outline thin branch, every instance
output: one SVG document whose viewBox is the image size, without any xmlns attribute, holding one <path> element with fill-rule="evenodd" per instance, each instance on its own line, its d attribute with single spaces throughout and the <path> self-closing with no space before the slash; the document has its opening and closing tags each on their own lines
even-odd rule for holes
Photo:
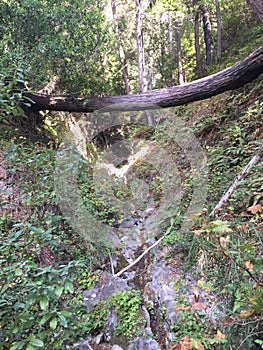
<svg viewBox="0 0 263 350">
<path fill-rule="evenodd" d="M 224 194 L 217 205 L 216 206 L 210 214 L 210 217 L 214 217 L 216 211 L 224 206 L 236 189 L 241 181 L 243 180 L 246 175 L 252 167 L 254 165 L 262 158 L 263 154 L 263 146 L 261 146 L 261 147 L 257 153 L 246 166 L 243 170 L 237 177 L 233 183 L 230 187 Z"/>
<path fill-rule="evenodd" d="M 263 334 L 263 331 L 255 332 L 253 331 L 258 327 L 254 327 L 251 333 L 248 334 L 242 342 L 241 342 L 236 350 L 241 349 L 242 349 L 243 345 L 247 340 L 248 339 L 252 337 L 258 336 L 259 334 Z"/>
<path fill-rule="evenodd" d="M 109 251 L 109 256 L 111 267 L 112 274 L 114 277 L 115 271 L 114 270 L 114 266 L 111 253 Z"/>
<path fill-rule="evenodd" d="M 149 247 L 137 258 L 130 264 L 114 275 L 114 276 L 118 277 L 135 265 L 152 249 L 160 243 L 165 237 L 168 233 L 165 233 L 164 235 Z"/>
</svg>

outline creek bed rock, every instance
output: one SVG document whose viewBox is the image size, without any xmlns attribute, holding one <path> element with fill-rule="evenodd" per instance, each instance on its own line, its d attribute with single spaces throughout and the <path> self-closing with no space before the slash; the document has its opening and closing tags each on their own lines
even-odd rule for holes
<svg viewBox="0 0 263 350">
<path fill-rule="evenodd" d="M 215 305 L 216 297 L 204 289 L 198 287 L 198 283 L 194 276 L 194 271 L 183 274 L 180 248 L 176 246 L 170 247 L 161 247 L 157 246 L 147 254 L 131 269 L 120 277 L 113 276 L 105 271 L 101 274 L 99 280 L 92 289 L 83 293 L 83 300 L 88 310 L 92 310 L 96 303 L 107 300 L 116 292 L 141 290 L 143 303 L 140 314 L 145 319 L 142 323 L 141 336 L 128 341 L 126 337 L 117 337 L 114 333 L 118 318 L 116 311 L 111 308 L 104 328 L 104 332 L 97 337 L 89 338 L 88 344 L 83 349 L 89 349 L 87 346 L 91 346 L 93 350 L 107 349 L 126 350 L 166 350 L 171 349 L 175 335 L 173 330 L 180 317 L 180 301 L 184 300 L 188 302 L 189 308 L 200 311 L 210 319 L 211 323 L 215 325 L 223 316 Z M 111 262 L 116 273 L 120 261 L 129 264 L 143 252 L 145 248 L 154 242 L 153 234 L 154 210 L 143 221 L 135 217 L 131 218 L 114 232 L 113 235 L 116 246 L 122 246 L 121 256 L 112 257 Z M 172 265 L 167 257 L 173 254 Z M 174 287 L 180 280 L 180 286 Z M 198 290 L 198 298 L 196 295 Z"/>
</svg>

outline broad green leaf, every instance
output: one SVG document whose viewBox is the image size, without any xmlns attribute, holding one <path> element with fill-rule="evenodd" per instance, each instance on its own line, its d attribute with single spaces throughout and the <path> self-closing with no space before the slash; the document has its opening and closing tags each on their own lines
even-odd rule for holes
<svg viewBox="0 0 263 350">
<path fill-rule="evenodd" d="M 55 295 L 58 297 L 60 297 L 62 295 L 64 288 L 63 286 L 58 286 L 55 291 Z"/>
<path fill-rule="evenodd" d="M 44 345 L 43 341 L 37 338 L 32 338 L 29 343 L 35 347 L 44 347 Z"/>
<path fill-rule="evenodd" d="M 31 226 L 30 229 L 31 232 L 39 233 L 43 233 L 43 229 L 35 227 L 36 226 Z"/>
<path fill-rule="evenodd" d="M 52 314 L 50 313 L 46 314 L 45 314 L 42 318 L 39 323 L 41 325 L 45 324 L 52 316 Z"/>
<path fill-rule="evenodd" d="M 35 347 L 31 344 L 29 343 L 28 345 L 27 343 L 26 350 L 34 350 L 37 348 Z"/>
<path fill-rule="evenodd" d="M 57 318 L 55 317 L 54 316 L 50 322 L 50 328 L 54 330 L 57 326 Z"/>
<path fill-rule="evenodd" d="M 40 300 L 40 307 L 43 311 L 48 309 L 49 303 L 49 298 L 47 296 L 43 296 Z"/>
<path fill-rule="evenodd" d="M 23 270 L 19 268 L 20 269 L 16 269 L 15 272 L 16 277 L 17 276 L 21 276 L 23 272 Z"/>
<path fill-rule="evenodd" d="M 65 317 L 60 313 L 58 315 L 60 322 L 62 326 L 67 327 L 67 321 Z"/>
<path fill-rule="evenodd" d="M 72 313 L 68 311 L 64 310 L 63 311 L 62 310 L 60 314 L 63 314 L 63 316 L 68 317 L 72 317 Z"/>
<path fill-rule="evenodd" d="M 22 349 L 26 342 L 26 340 L 22 340 L 24 341 L 15 342 L 11 347 L 10 350 Z"/>
<path fill-rule="evenodd" d="M 71 281 L 67 280 L 65 282 L 65 289 L 69 291 L 71 293 L 75 292 L 74 291 L 74 287 Z"/>
</svg>

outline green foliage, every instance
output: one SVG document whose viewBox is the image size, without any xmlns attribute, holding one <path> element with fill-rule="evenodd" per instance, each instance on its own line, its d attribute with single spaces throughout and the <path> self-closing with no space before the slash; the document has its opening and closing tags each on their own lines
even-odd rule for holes
<svg viewBox="0 0 263 350">
<path fill-rule="evenodd" d="M 260 227 L 258 213 L 248 221 L 244 221 L 243 216 L 234 215 L 229 210 L 227 214 L 228 220 L 217 220 L 201 224 L 201 228 L 194 231 L 194 247 L 195 253 L 192 252 L 191 256 L 196 267 L 197 274 L 209 281 L 213 284 L 212 290 L 215 289 L 224 303 L 228 314 L 232 321 L 232 326 L 224 325 L 223 331 L 228 335 L 228 344 L 236 344 L 235 335 L 238 329 L 240 339 L 244 337 L 247 341 L 246 345 L 248 349 L 253 348 L 253 342 L 257 335 L 257 331 L 262 325 L 263 304 L 262 306 L 263 290 L 261 280 L 263 262 L 262 257 L 257 253 L 263 248 L 259 233 Z M 223 280 L 220 276 L 224 276 Z M 249 326 L 253 324 L 253 328 Z"/>
<path fill-rule="evenodd" d="M 29 107 L 33 102 L 24 98 L 25 75 L 35 91 L 55 77 L 59 78 L 56 92 L 74 95 L 100 95 L 124 92 L 121 67 L 111 24 L 107 20 L 103 1 L 61 1 L 31 0 L 17 1 L 9 0 L 0 2 L 0 81 L 0 121 L 1 143 L 8 169 L 8 178 L 3 181 L 13 192 L 10 198 L 1 189 L 0 248 L 0 349 L 67 349 L 81 336 L 103 331 L 110 311 L 114 308 L 117 313 L 116 335 L 130 339 L 140 333 L 144 321 L 141 315 L 142 298 L 136 293 L 124 291 L 113 295 L 109 301 L 97 305 L 88 314 L 81 302 L 81 291 L 92 288 L 98 277 L 88 268 L 100 263 L 109 251 L 94 246 L 92 253 L 67 223 L 57 204 L 53 181 L 56 152 L 38 143 L 30 144 L 13 130 L 12 118 L 26 118 L 22 107 Z M 243 343 L 247 349 L 253 349 L 257 343 L 261 347 L 262 317 L 263 307 L 261 214 L 263 192 L 262 183 L 262 163 L 255 166 L 229 201 L 229 209 L 212 222 L 204 213 L 197 217 L 192 231 L 183 233 L 180 229 L 184 214 L 191 200 L 193 185 L 188 174 L 189 165 L 186 160 L 179 160 L 180 149 L 160 128 L 156 134 L 142 127 L 135 127 L 132 134 L 156 141 L 172 154 L 184 176 L 182 182 L 184 193 L 176 220 L 171 221 L 164 244 L 178 246 L 188 257 L 198 277 L 208 281 L 199 286 L 216 292 L 231 321 L 222 320 L 222 328 L 228 339 L 213 336 L 215 331 L 202 311 L 193 311 L 182 297 L 177 306 L 182 308 L 180 319 L 174 327 L 177 341 L 188 335 L 197 349 L 201 343 L 207 350 L 216 345 L 223 349 L 235 348 Z M 224 94 L 204 102 L 177 108 L 177 117 L 185 117 L 190 124 L 194 121 L 195 131 L 208 155 L 210 169 L 208 207 L 213 207 L 235 177 L 254 155 L 262 142 L 262 79 L 234 92 Z M 224 58 L 221 65 L 211 67 L 211 71 L 219 70 L 241 59 L 262 43 L 262 25 L 255 20 L 245 2 L 224 0 L 220 4 L 222 9 Z M 169 53 L 166 43 L 168 35 L 168 21 L 159 22 L 164 3 L 158 1 L 152 6 L 156 9 L 144 9 L 144 35 L 146 62 L 151 58 L 155 87 L 174 85 L 177 71 L 177 59 L 175 53 Z M 76 173 L 79 189 L 85 206 L 100 222 L 113 223 L 122 213 L 111 205 L 111 200 L 102 187 L 95 189 L 92 174 L 92 165 L 82 161 Z M 130 3 L 120 3 L 118 27 L 126 57 L 133 90 L 137 88 L 137 64 L 135 38 L 134 6 Z M 181 32 L 184 69 L 189 82 L 195 77 L 193 18 L 196 7 L 186 13 L 184 6 L 191 3 L 169 1 L 169 9 L 185 11 Z M 162 181 L 149 165 L 139 162 L 133 166 L 133 174 L 144 181 L 148 171 L 155 176 L 149 187 L 157 206 L 163 194 Z M 134 190 L 115 181 L 111 191 L 116 198 L 127 200 Z M 61 134 L 63 127 L 49 114 L 48 119 L 55 137 Z M 115 141 L 116 129 L 105 134 L 111 146 Z M 90 151 L 96 160 L 95 146 L 90 145 Z M 179 257 L 175 248 L 177 257 L 169 256 L 170 262 Z M 182 278 L 176 287 L 180 291 Z M 162 313 L 164 318 L 166 311 L 163 304 Z M 212 14 L 215 7 L 209 3 Z M 132 130 L 123 128 L 123 134 Z"/>
<path fill-rule="evenodd" d="M 99 280 L 99 277 L 93 274 L 89 271 L 83 271 L 81 275 L 80 277 L 79 275 L 79 283 L 78 281 L 79 286 L 79 290 L 88 290 L 93 288 L 95 283 Z"/>
<path fill-rule="evenodd" d="M 104 15 L 102 14 L 100 1 L 78 1 L 63 3 L 56 1 L 50 1 L 48 7 L 44 0 L 17 2 L 18 1 L 1 2 L 0 9 L 1 22 L 6 24 L 1 27 L 1 41 L 0 50 L 3 54 L 0 60 L 0 66 L 6 66 L 10 63 L 23 68 L 34 89 L 42 87 L 55 76 L 59 76 L 61 90 L 81 94 L 100 93 L 111 90 L 107 85 L 107 72 L 103 67 L 105 44 L 109 42 L 110 37 L 107 28 Z"/>
<path fill-rule="evenodd" d="M 138 333 L 141 329 L 141 325 L 143 321 L 143 317 L 141 316 L 139 312 L 142 302 L 140 294 L 129 291 L 125 291 L 114 294 L 111 302 L 111 306 L 115 308 L 119 318 L 118 323 L 116 327 L 116 335 L 124 335 L 130 339 Z"/>
<path fill-rule="evenodd" d="M 221 195 L 227 190 L 234 179 L 243 169 L 254 155 L 262 143 L 261 120 L 261 116 L 263 112 L 263 106 L 260 98 L 260 94 L 262 90 L 262 79 L 258 79 L 256 83 L 246 87 L 239 91 L 230 95 L 226 94 L 219 97 L 214 97 L 209 104 L 204 103 L 201 109 L 193 112 L 197 117 L 195 123 L 196 132 L 201 136 L 206 135 L 204 146 L 208 155 L 208 164 L 210 169 L 209 194 L 209 199 L 213 204 L 218 198 L 218 191 Z M 257 195 L 258 200 L 262 191 L 261 180 L 261 170 L 262 166 L 260 163 L 252 168 L 249 176 L 243 180 L 239 187 L 230 200 L 230 204 L 238 210 L 246 208 L 254 201 Z"/>
<path fill-rule="evenodd" d="M 115 334 L 118 336 L 123 336 L 130 340 L 133 337 L 139 334 L 141 330 L 141 326 L 144 319 L 140 313 L 140 309 L 142 302 L 141 296 L 137 293 L 130 291 L 125 291 L 121 292 L 117 292 L 110 297 L 107 301 L 98 303 L 96 306 L 85 315 L 84 326 L 87 333 L 91 333 L 96 334 L 102 330 L 106 328 L 106 321 L 112 308 L 116 311 L 118 317 L 118 321 L 115 325 Z"/>
<path fill-rule="evenodd" d="M 25 87 L 24 74 L 22 70 L 17 68 L 18 69 L 13 69 L 9 68 L 2 71 L 0 75 L 1 86 L 0 87 L 0 122 L 8 123 L 8 117 L 12 116 L 17 117 L 24 117 L 24 111 L 20 106 L 31 106 L 31 101 L 23 96 L 23 92 L 26 88 Z"/>
<path fill-rule="evenodd" d="M 41 266 L 37 261 L 41 259 L 42 249 L 48 245 L 52 248 L 55 245 L 50 232 L 33 226 L 26 226 L 21 223 L 13 224 L 7 216 L 1 220 L 0 233 L 0 245 L 1 257 L 0 281 L 1 287 L 0 292 L 1 320 L 0 324 L 1 330 L 0 347 L 6 349 L 35 349 L 39 348 L 52 349 L 66 349 L 74 340 L 77 333 L 81 337 L 82 331 L 78 320 L 85 309 L 76 296 L 78 292 L 76 288 L 79 274 L 84 269 L 84 265 L 76 261 L 54 266 Z"/>
<path fill-rule="evenodd" d="M 204 311 L 205 307 L 196 310 L 190 304 L 183 295 L 184 288 L 183 285 L 184 281 L 182 275 L 175 283 L 174 287 L 178 292 L 178 298 L 176 308 L 180 314 L 179 318 L 175 325 L 172 326 L 172 330 L 176 333 L 175 334 L 174 342 L 178 343 L 187 337 L 187 338 L 191 340 L 192 348 L 197 349 L 202 346 L 206 349 L 211 349 L 212 344 L 223 344 L 228 341 L 223 337 L 216 337 L 214 327 L 211 323 L 211 321 Z M 196 305 L 202 305 L 202 303 L 196 303 Z"/>
</svg>

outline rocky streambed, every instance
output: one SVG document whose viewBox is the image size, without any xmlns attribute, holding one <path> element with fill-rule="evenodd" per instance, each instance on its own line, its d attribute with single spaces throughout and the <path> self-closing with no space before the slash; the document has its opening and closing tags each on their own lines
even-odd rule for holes
<svg viewBox="0 0 263 350">
<path fill-rule="evenodd" d="M 184 257 L 179 246 L 157 245 L 146 254 L 134 265 L 128 270 L 120 274 L 120 270 L 134 261 L 150 246 L 156 241 L 157 227 L 156 223 L 157 217 L 157 212 L 150 201 L 144 212 L 124 218 L 117 229 L 112 232 L 112 240 L 115 245 L 122 247 L 121 255 L 111 258 L 111 271 L 103 271 L 100 275 L 99 279 L 93 288 L 83 293 L 83 300 L 89 311 L 95 310 L 98 303 L 110 304 L 112 296 L 125 291 L 140 291 L 142 301 L 138 315 L 137 330 L 132 338 L 118 333 L 118 325 L 121 321 L 115 308 L 111 306 L 101 332 L 94 336 L 89 335 L 73 347 L 80 350 L 88 349 L 96 350 L 161 350 L 184 349 L 179 342 L 175 343 L 177 332 L 177 327 L 182 310 L 203 315 L 215 328 L 222 315 L 216 305 L 216 298 L 207 288 L 203 288 L 199 281 L 195 280 L 193 271 L 185 272 L 183 265 L 185 264 Z M 131 333 L 135 325 L 131 323 Z M 186 350 L 192 347 L 185 347 Z"/>
</svg>

